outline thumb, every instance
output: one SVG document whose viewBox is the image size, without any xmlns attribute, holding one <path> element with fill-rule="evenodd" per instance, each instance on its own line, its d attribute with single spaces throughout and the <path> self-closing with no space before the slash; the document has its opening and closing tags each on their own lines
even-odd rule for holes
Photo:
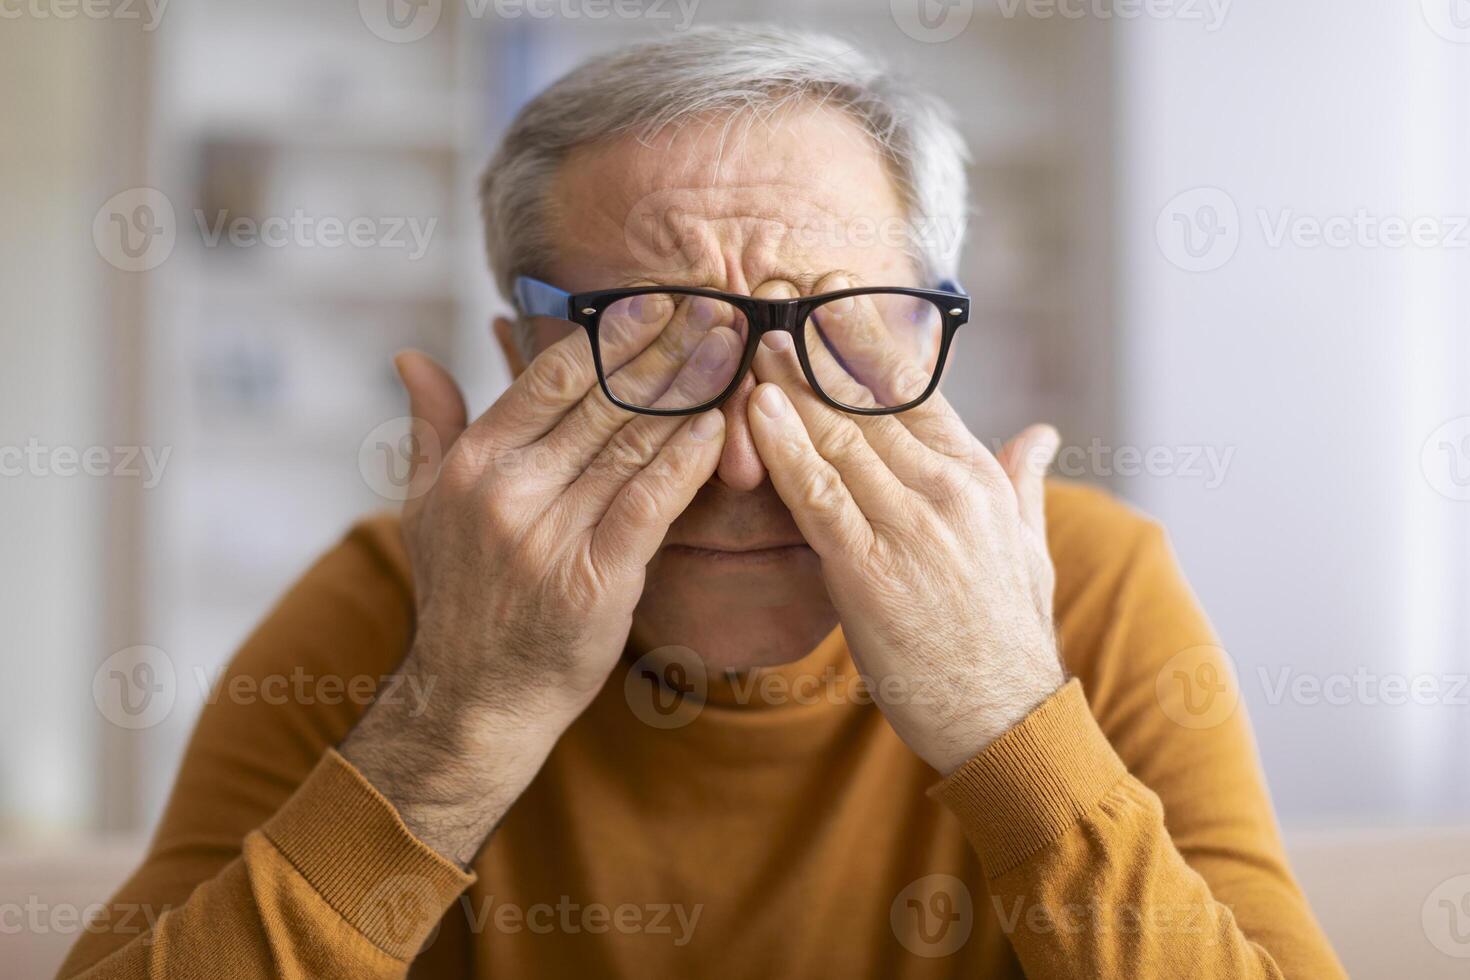
<svg viewBox="0 0 1470 980">
<path fill-rule="evenodd" d="M 412 454 L 410 462 L 410 482 L 426 478 L 431 481 L 448 450 L 467 426 L 467 413 L 463 396 L 451 375 L 429 355 L 415 350 L 405 350 L 394 357 L 394 366 L 409 397 L 415 439 L 420 445 Z"/>
<path fill-rule="evenodd" d="M 1007 472 L 1017 496 L 1019 511 L 1023 522 L 1040 536 L 1045 534 L 1044 487 L 1045 473 L 1055 458 L 1060 444 L 1060 435 L 1054 427 L 1043 423 L 1028 427 L 1006 444 L 999 456 L 999 461 Z"/>
</svg>

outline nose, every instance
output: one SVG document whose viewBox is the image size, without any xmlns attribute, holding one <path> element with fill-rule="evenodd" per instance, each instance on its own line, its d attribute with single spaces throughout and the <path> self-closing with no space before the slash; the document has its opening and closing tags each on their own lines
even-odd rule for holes
<svg viewBox="0 0 1470 980">
<path fill-rule="evenodd" d="M 767 471 L 755 447 L 748 422 L 747 408 L 750 395 L 756 385 L 754 374 L 748 372 L 735 391 L 722 407 L 726 417 L 726 436 L 723 452 L 715 477 L 732 490 L 750 492 L 760 486 L 766 479 Z M 756 299 L 789 299 L 798 296 L 799 292 L 793 283 L 778 278 L 761 282 L 751 294 Z"/>
<path fill-rule="evenodd" d="M 726 419 L 726 431 L 723 451 L 715 477 L 729 489 L 748 492 L 755 490 L 766 478 L 766 469 L 756 450 L 748 423 L 747 408 L 749 397 L 756 384 L 752 373 L 747 373 L 736 390 L 721 407 Z"/>
</svg>

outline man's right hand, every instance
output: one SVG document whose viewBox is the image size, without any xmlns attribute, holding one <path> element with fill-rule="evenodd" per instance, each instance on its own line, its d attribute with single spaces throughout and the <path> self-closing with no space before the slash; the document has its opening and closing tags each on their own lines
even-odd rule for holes
<svg viewBox="0 0 1470 980">
<path fill-rule="evenodd" d="M 543 351 L 484 415 L 467 425 L 463 398 L 449 374 L 426 355 L 406 351 L 396 360 L 418 426 L 428 425 L 444 451 L 437 473 L 419 464 L 403 514 L 403 534 L 413 572 L 417 619 L 415 640 L 399 671 L 433 692 L 425 710 L 413 717 L 405 704 L 374 703 L 339 750 L 395 807 L 412 833 L 465 866 L 537 772 L 556 740 L 599 691 L 624 648 L 649 563 L 673 521 L 715 471 L 723 444 L 724 418 L 718 409 L 691 418 L 634 415 L 613 405 L 599 390 L 587 340 L 577 332 Z M 717 394 L 728 371 L 687 361 L 671 385 L 658 379 L 667 362 L 653 348 L 619 368 L 619 377 L 668 389 L 661 403 L 690 404 Z"/>
</svg>

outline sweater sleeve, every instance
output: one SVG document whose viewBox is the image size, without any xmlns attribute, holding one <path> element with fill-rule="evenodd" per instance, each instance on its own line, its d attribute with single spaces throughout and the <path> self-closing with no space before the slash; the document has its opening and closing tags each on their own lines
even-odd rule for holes
<svg viewBox="0 0 1470 980">
<path fill-rule="evenodd" d="M 930 791 L 957 815 L 985 870 L 994 910 L 1028 977 L 1118 976 L 1265 977 L 1339 977 L 1344 975 L 1288 868 L 1228 654 L 1219 647 L 1180 574 L 1161 530 L 1147 523 L 1132 545 L 1118 575 L 1097 575 L 1074 600 L 1095 603 L 1106 628 L 1079 636 L 1068 661 L 1076 676 L 1014 728 Z"/>
<path fill-rule="evenodd" d="M 59 975 L 64 978 L 254 977 L 267 978 L 384 978 L 405 976 L 416 953 L 433 939 L 436 925 L 473 878 L 410 834 L 390 804 L 332 748 L 345 736 L 407 649 L 412 609 L 391 520 L 361 525 L 311 569 L 247 641 L 218 683 L 196 727 L 159 828 L 143 863 L 78 939 Z"/>
<path fill-rule="evenodd" d="M 60 975 L 82 978 L 228 977 L 296 980 L 406 977 L 410 962 L 456 898 L 474 879 L 411 836 L 392 808 L 344 759 L 330 749 L 316 769 L 270 820 L 244 837 L 240 854 L 212 878 L 198 885 L 181 906 L 132 912 L 139 903 L 114 901 L 107 916 L 93 924 L 94 930 L 137 935 L 89 967 L 79 969 L 76 953 Z M 147 932 L 122 927 L 126 920 L 155 923 Z"/>
</svg>

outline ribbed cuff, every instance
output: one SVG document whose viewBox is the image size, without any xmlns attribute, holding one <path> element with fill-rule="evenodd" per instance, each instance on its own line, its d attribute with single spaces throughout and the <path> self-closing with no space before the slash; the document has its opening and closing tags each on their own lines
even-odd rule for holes
<svg viewBox="0 0 1470 980">
<path fill-rule="evenodd" d="M 476 879 L 416 838 L 404 825 L 392 805 L 338 753 L 331 749 L 283 807 L 261 828 L 264 834 L 332 908 L 378 947 L 399 960 L 409 961 L 419 951 L 456 898 Z"/>
<path fill-rule="evenodd" d="M 1127 771 L 1091 714 L 1079 680 L 1073 679 L 1030 713 L 1025 719 L 929 791 L 930 795 L 945 804 L 957 815 L 992 879 L 1011 870 L 1035 852 L 1051 844 L 1093 808 Z"/>
</svg>

